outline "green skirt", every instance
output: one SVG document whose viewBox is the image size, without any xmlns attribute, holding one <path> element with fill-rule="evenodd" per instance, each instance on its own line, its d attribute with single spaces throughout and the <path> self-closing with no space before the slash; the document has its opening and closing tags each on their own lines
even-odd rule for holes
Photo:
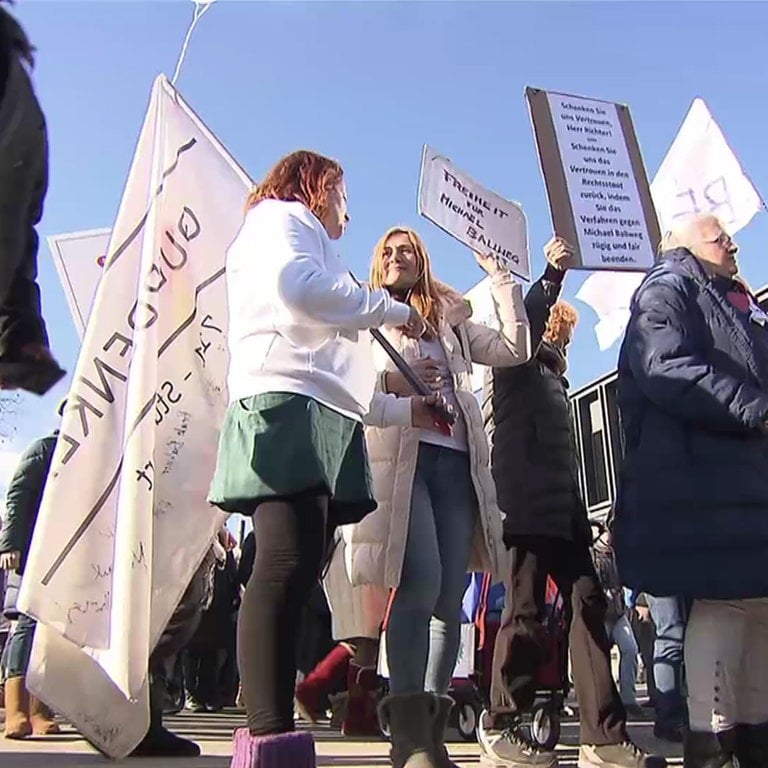
<svg viewBox="0 0 768 768">
<path fill-rule="evenodd" d="M 336 525 L 357 522 L 376 508 L 362 425 L 305 396 L 283 393 L 269 393 L 243 399 L 230 404 L 220 436 L 217 463 L 208 498 L 209 502 L 230 513 L 252 515 L 259 503 L 280 498 L 285 499 L 311 490 L 329 495 L 329 524 Z"/>
</svg>

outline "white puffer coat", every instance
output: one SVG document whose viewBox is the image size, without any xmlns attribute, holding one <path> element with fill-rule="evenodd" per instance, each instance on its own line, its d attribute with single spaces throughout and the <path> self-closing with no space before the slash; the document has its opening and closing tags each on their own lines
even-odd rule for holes
<svg viewBox="0 0 768 768">
<path fill-rule="evenodd" d="M 467 428 L 471 474 L 478 500 L 479 516 L 469 567 L 469 571 L 487 571 L 501 577 L 507 561 L 506 551 L 502 539 L 502 517 L 497 505 L 495 489 L 490 470 L 489 449 L 478 402 L 470 387 L 472 364 L 500 367 L 520 365 L 529 360 L 531 352 L 529 326 L 520 285 L 507 273 L 497 273 L 490 281 L 499 331 L 470 321 L 471 308 L 461 295 L 443 286 L 445 309 L 439 332 L 455 387 L 456 398 Z M 412 491 L 419 444 L 419 431 L 410 427 L 379 428 L 368 426 L 365 431 L 378 509 L 356 524 L 344 527 L 342 533 L 346 545 L 343 550 L 346 570 L 352 585 L 377 585 L 388 589 L 399 586 L 405 551 Z M 420 357 L 418 342 L 394 329 L 386 333 L 390 341 L 407 361 Z M 376 346 L 375 356 L 381 390 L 385 372 L 397 370 L 384 352 Z"/>
</svg>

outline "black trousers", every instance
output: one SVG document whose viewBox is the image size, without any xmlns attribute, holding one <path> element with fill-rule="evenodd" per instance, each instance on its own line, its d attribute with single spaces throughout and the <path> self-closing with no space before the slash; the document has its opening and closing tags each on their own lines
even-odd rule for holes
<svg viewBox="0 0 768 768">
<path fill-rule="evenodd" d="M 17 356 L 21 347 L 32 343 L 48 345 L 47 331 L 41 313 L 40 291 L 37 282 L 37 257 L 39 242 L 35 227 L 41 219 L 48 185 L 48 144 L 45 120 L 28 76 L 14 54 L 11 59 L 0 109 L 0 356 Z"/>
<path fill-rule="evenodd" d="M 168 674 L 171 663 L 193 637 L 200 623 L 206 591 L 206 568 L 200 567 L 195 573 L 152 653 L 149 660 L 150 686 L 150 730 L 155 729 L 162 725 L 162 718 L 168 686 Z"/>
<path fill-rule="evenodd" d="M 313 588 L 320 576 L 327 548 L 328 536 L 328 498 L 314 494 L 304 494 L 284 500 L 274 500 L 260 504 L 253 515 L 256 550 L 253 570 L 244 593 L 240 610 L 237 641 L 238 661 L 249 729 L 253 735 L 265 735 L 294 731 L 294 694 L 297 665 L 297 650 L 303 615 Z"/>
<path fill-rule="evenodd" d="M 542 621 L 544 616 L 546 577 L 550 576 L 571 608 L 569 637 L 575 690 L 580 710 L 580 738 L 582 744 L 603 745 L 622 742 L 626 735 L 626 714 L 613 679 L 610 661 L 610 648 L 605 629 L 605 596 L 599 584 L 586 542 L 539 536 L 516 536 L 505 540 L 512 553 L 511 569 L 505 582 L 506 602 L 495 646 L 491 687 L 491 715 L 495 717 L 528 712 L 534 704 L 536 673 L 544 658 L 542 639 Z"/>
</svg>

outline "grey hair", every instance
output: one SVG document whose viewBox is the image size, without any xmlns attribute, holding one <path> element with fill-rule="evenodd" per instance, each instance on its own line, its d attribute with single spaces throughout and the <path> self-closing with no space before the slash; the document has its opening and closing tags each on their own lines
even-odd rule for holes
<svg viewBox="0 0 768 768">
<path fill-rule="evenodd" d="M 722 224 L 716 215 L 708 213 L 698 213 L 684 216 L 679 218 L 673 227 L 664 233 L 659 244 L 659 250 L 660 254 L 679 248 L 685 248 L 693 252 L 700 241 L 697 233 L 698 225 L 704 222 L 715 221 L 722 229 Z"/>
</svg>

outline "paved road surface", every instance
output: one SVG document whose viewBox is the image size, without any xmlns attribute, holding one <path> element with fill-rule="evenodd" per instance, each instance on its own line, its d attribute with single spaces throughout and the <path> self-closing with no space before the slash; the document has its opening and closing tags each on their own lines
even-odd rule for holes
<svg viewBox="0 0 768 768">
<path fill-rule="evenodd" d="M 131 759 L 123 764 L 136 768 L 229 768 L 232 730 L 242 725 L 243 715 L 233 710 L 217 714 L 194 714 L 185 712 L 177 716 L 167 718 L 167 723 L 176 733 L 195 739 L 202 747 L 203 755 L 195 759 L 172 760 L 148 759 Z M 91 768 L 96 765 L 108 767 L 110 763 L 90 748 L 73 729 L 65 726 L 63 735 L 55 737 L 42 737 L 21 742 L 12 742 L 0 738 L 0 768 Z M 370 768 L 390 765 L 387 759 L 388 745 L 384 742 L 358 741 L 342 738 L 338 733 L 321 725 L 314 729 L 317 742 L 318 764 L 321 768 Z M 680 754 L 680 749 L 654 741 L 650 723 L 635 723 L 631 728 L 633 737 L 644 746 L 671 757 Z M 573 768 L 576 764 L 577 725 L 574 720 L 563 723 L 563 745 L 560 749 L 562 768 Z M 450 745 L 452 755 L 461 768 L 477 768 L 480 760 L 477 745 L 464 742 L 455 742 Z M 677 757 L 670 760 L 670 765 L 681 765 L 682 761 Z"/>
</svg>

